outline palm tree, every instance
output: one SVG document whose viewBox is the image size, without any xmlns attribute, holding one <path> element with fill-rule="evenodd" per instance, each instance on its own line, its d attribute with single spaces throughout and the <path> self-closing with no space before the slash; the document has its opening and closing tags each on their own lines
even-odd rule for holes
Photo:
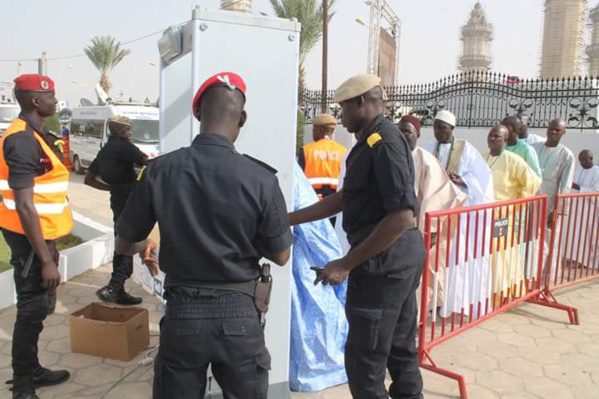
<svg viewBox="0 0 599 399">
<path fill-rule="evenodd" d="M 97 69 L 101 72 L 100 85 L 105 92 L 108 93 L 112 86 L 108 77 L 108 72 L 110 71 L 124 59 L 124 57 L 130 54 L 130 50 L 120 48 L 120 42 L 117 42 L 116 39 L 110 36 L 102 36 L 98 37 L 94 37 L 91 41 L 91 44 L 84 49 L 85 53 Z"/>
<path fill-rule="evenodd" d="M 321 38 L 323 30 L 323 9 L 322 0 L 270 0 L 273 9 L 278 17 L 288 19 L 295 18 L 301 25 L 300 43 L 299 78 L 299 92 L 302 93 L 305 87 L 305 73 L 304 62 L 307 56 Z M 327 0 L 329 3 L 329 10 L 332 10 L 332 6 L 335 4 L 336 0 Z M 334 15 L 334 11 L 329 11 L 329 22 Z"/>
</svg>

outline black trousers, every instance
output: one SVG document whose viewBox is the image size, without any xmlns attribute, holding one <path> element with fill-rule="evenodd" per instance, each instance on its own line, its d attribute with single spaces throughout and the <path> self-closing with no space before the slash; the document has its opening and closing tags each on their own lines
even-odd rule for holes
<svg viewBox="0 0 599 399">
<path fill-rule="evenodd" d="M 168 300 L 166 315 L 161 321 L 160 346 L 155 363 L 155 372 L 153 390 L 153 399 L 193 399 L 204 398 L 207 386 L 207 369 L 210 364 L 214 377 L 223 391 L 223 399 L 266 399 L 268 388 L 268 371 L 270 367 L 270 356 L 265 345 L 264 336 L 252 298 L 243 294 L 227 294 L 210 297 L 197 298 L 190 302 L 184 303 Z"/>
<path fill-rule="evenodd" d="M 423 383 L 418 363 L 416 346 L 417 316 L 416 290 L 419 284 L 422 270 L 421 266 L 412 268 L 402 273 L 401 278 L 375 277 L 358 277 L 350 275 L 347 294 L 346 311 L 349 327 L 349 332 L 345 350 L 345 365 L 352 397 L 356 399 L 421 399 Z M 386 368 L 389 371 L 392 381 L 389 391 L 385 388 Z"/>
<path fill-rule="evenodd" d="M 39 335 L 43 329 L 43 323 L 48 312 L 50 297 L 47 289 L 42 286 L 41 265 L 38 257 L 34 256 L 29 273 L 26 277 L 22 277 L 23 270 L 33 248 L 25 235 L 2 230 L 3 236 L 11 251 L 11 257 L 10 262 L 13 268 L 17 299 L 17 312 L 12 341 L 12 365 L 15 381 L 28 380 L 31 384 L 34 371 L 40 366 L 38 358 L 38 343 Z M 46 241 L 52 257 L 56 258 L 56 246 L 55 241 Z"/>
<path fill-rule="evenodd" d="M 130 278 L 133 272 L 133 256 L 117 255 L 115 251 L 113 255 L 113 269 L 109 285 L 113 289 L 118 291 L 124 288 L 125 281 Z M 113 219 L 115 234 L 116 236 L 116 227 L 117 221 L 124 209 L 128 198 L 128 193 L 111 193 L 110 203 L 113 214 Z"/>
</svg>

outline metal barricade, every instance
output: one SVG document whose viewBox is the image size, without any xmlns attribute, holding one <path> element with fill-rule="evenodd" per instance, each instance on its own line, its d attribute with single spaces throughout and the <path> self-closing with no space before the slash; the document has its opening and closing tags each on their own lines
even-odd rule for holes
<svg viewBox="0 0 599 399">
<path fill-rule="evenodd" d="M 551 215 L 551 245 L 547 252 L 547 261 L 544 272 L 542 290 L 536 302 L 541 305 L 564 310 L 568 312 L 572 324 L 579 324 L 578 310 L 574 307 L 559 303 L 553 294 L 557 290 L 599 277 L 599 193 L 582 193 L 580 194 L 561 194 L 556 197 L 554 210 Z"/>
<path fill-rule="evenodd" d="M 547 217 L 547 196 L 537 196 L 523 199 L 428 213 L 425 218 L 425 240 L 428 251 L 425 269 L 423 273 L 419 330 L 419 360 L 421 367 L 456 380 L 459 385 L 461 398 L 467 398 L 466 387 L 464 377 L 437 365 L 431 355 L 431 350 L 438 345 L 496 315 L 504 312 L 525 301 L 536 301 L 542 289 L 543 255 Z"/>
</svg>

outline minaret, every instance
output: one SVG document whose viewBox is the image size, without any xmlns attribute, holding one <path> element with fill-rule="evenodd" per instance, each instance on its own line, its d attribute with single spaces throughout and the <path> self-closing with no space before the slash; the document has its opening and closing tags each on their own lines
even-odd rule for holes
<svg viewBox="0 0 599 399">
<path fill-rule="evenodd" d="M 481 3 L 477 1 L 471 13 L 467 24 L 461 28 L 462 54 L 459 60 L 459 70 L 466 73 L 471 72 L 479 72 L 483 73 L 489 70 L 492 60 L 490 49 L 490 44 L 493 39 L 493 29 L 491 24 L 487 22 L 485 14 Z"/>
<path fill-rule="evenodd" d="M 576 77 L 580 75 L 582 63 L 586 6 L 586 0 L 545 0 L 545 12 L 540 72 L 541 78 L 547 79 L 554 78 Z"/>
<path fill-rule="evenodd" d="M 590 10 L 589 16 L 592 32 L 589 46 L 587 46 L 586 50 L 586 54 L 588 57 L 588 62 L 589 66 L 588 75 L 595 76 L 599 76 L 599 5 L 594 8 Z"/>
<path fill-rule="evenodd" d="M 252 4 L 252 0 L 221 0 L 221 9 L 224 10 L 244 12 L 251 12 Z"/>
</svg>

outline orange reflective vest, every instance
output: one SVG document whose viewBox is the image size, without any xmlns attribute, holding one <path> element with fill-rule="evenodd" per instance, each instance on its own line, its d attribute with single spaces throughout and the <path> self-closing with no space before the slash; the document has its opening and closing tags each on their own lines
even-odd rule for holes
<svg viewBox="0 0 599 399">
<path fill-rule="evenodd" d="M 69 172 L 42 137 L 34 130 L 34 136 L 43 152 L 50 161 L 52 166 L 51 170 L 43 175 L 34 178 L 33 197 L 33 202 L 38 215 L 44 240 L 52 240 L 66 235 L 72 230 L 73 220 L 67 197 L 67 193 L 69 178 Z M 13 134 L 24 134 L 27 129 L 27 123 L 18 117 L 5 132 L 0 140 L 0 193 L 2 197 L 0 204 L 0 228 L 21 234 L 25 233 L 16 209 L 14 193 L 8 185 L 9 168 L 4 158 L 3 146 L 6 139 Z"/>
<path fill-rule="evenodd" d="M 331 139 L 325 138 L 315 142 L 303 146 L 305 162 L 305 174 L 312 186 L 315 190 L 320 189 L 324 186 L 327 186 L 336 189 L 338 185 L 338 180 L 340 175 L 343 158 L 347 150 L 344 146 Z"/>
</svg>

